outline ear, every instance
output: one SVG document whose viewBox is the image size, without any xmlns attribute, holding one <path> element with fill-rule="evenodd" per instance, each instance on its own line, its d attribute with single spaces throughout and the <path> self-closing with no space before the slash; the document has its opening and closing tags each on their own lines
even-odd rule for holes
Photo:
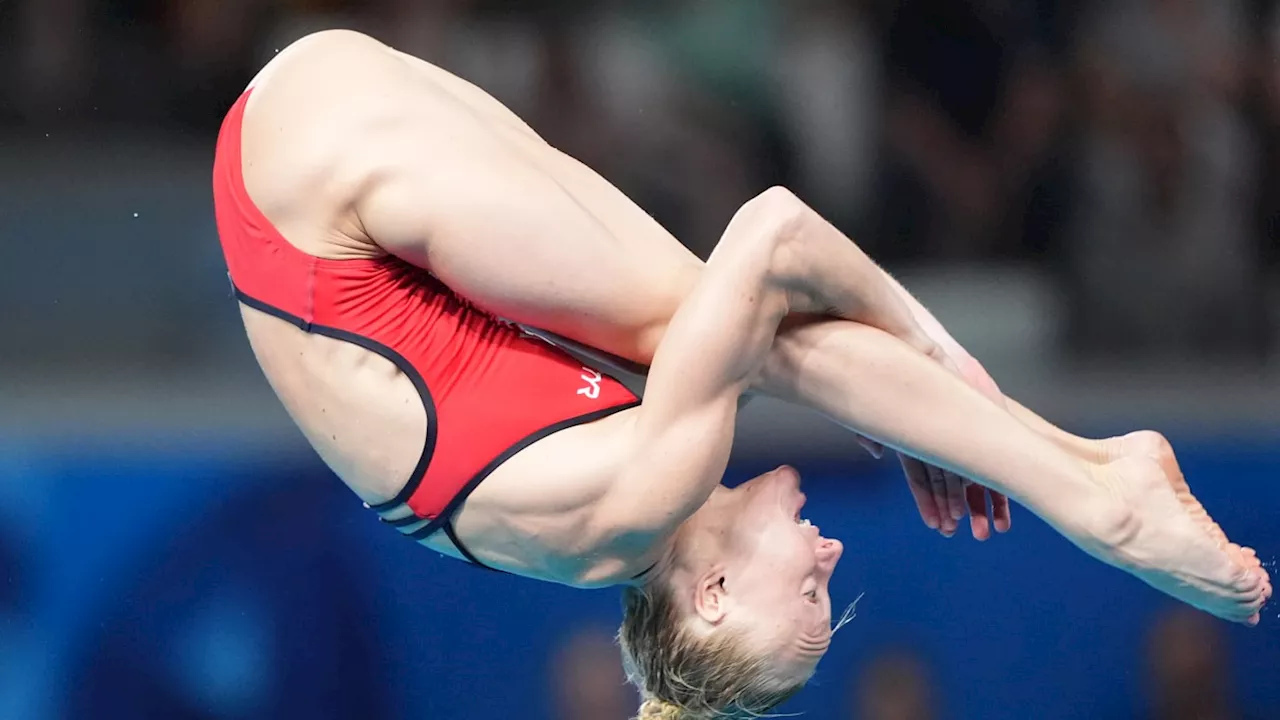
<svg viewBox="0 0 1280 720">
<path fill-rule="evenodd" d="M 728 610 L 729 601 L 724 572 L 722 568 L 718 568 L 701 576 L 695 586 L 694 607 L 696 613 L 706 622 L 712 625 L 717 625 L 722 622 Z"/>
</svg>

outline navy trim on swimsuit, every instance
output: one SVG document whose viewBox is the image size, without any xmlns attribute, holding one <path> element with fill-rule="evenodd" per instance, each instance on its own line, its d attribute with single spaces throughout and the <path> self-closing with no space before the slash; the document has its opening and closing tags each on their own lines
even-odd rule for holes
<svg viewBox="0 0 1280 720">
<path fill-rule="evenodd" d="M 621 411 L 636 407 L 641 403 L 639 399 L 564 420 L 536 431 L 517 442 L 496 457 L 474 476 L 429 524 L 408 535 L 417 540 L 425 539 L 448 523 L 452 515 L 474 490 L 493 472 L 504 462 L 535 442 L 567 428 L 599 420 Z"/>
<path fill-rule="evenodd" d="M 369 338 L 343 330 L 308 322 L 299 317 L 249 296 L 233 284 L 236 298 L 247 306 L 286 321 L 306 332 L 329 337 L 351 343 L 369 350 L 389 360 L 411 381 L 425 408 L 427 419 L 426 435 L 422 452 L 406 485 L 393 499 L 367 507 L 379 513 L 393 510 L 406 503 L 420 485 L 433 455 L 437 440 L 437 417 L 435 404 L 425 380 L 409 361 L 393 349 Z"/>
<path fill-rule="evenodd" d="M 650 367 L 584 344 L 561 335 L 522 324 L 518 327 L 525 334 L 539 339 L 568 354 L 583 363 L 600 369 L 598 366 L 639 377 L 647 377 Z"/>
<path fill-rule="evenodd" d="M 366 506 L 379 514 L 379 520 L 400 529 L 425 520 L 414 513 L 399 519 L 387 520 L 382 514 L 396 509 L 407 502 L 421 484 L 434 452 L 437 440 L 437 417 L 435 404 L 425 380 L 409 361 L 392 348 L 360 335 L 332 327 L 315 324 L 247 295 L 232 283 L 236 298 L 245 305 L 286 321 L 306 332 L 345 341 L 372 351 L 390 361 L 409 378 L 419 395 L 427 414 L 427 430 L 422 453 L 407 484 L 394 498 L 385 502 Z M 461 542 L 452 526 L 451 517 L 479 484 L 508 459 L 535 442 L 567 428 L 595 421 L 641 404 L 639 399 L 567 419 L 541 429 L 515 443 L 489 463 L 462 488 L 436 517 L 414 532 L 402 534 L 417 541 L 424 540 L 442 529 L 458 551 L 471 563 L 481 568 L 493 570 L 475 557 Z"/>
<path fill-rule="evenodd" d="M 417 524 L 425 520 L 419 517 L 415 514 L 411 514 L 397 519 L 388 519 L 382 516 L 378 516 L 380 521 L 392 527 L 401 528 Z"/>
<path fill-rule="evenodd" d="M 469 561 L 473 564 L 481 568 L 498 572 L 500 571 L 490 567 L 483 563 L 471 553 L 467 550 L 465 546 L 457 535 L 452 522 L 447 520 L 441 528 L 446 535 L 460 553 Z"/>
</svg>

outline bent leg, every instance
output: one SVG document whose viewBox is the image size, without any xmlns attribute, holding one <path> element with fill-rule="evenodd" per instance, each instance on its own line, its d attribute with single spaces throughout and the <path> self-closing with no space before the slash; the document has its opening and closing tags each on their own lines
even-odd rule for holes
<svg viewBox="0 0 1280 720">
<path fill-rule="evenodd" d="M 452 93 L 415 75 L 394 90 L 400 104 L 384 110 L 393 126 L 377 134 L 353 139 L 360 155 L 377 164 L 378 180 L 357 202 L 357 212 L 371 241 L 407 261 L 428 269 L 453 290 L 480 307 L 506 319 L 561 335 L 648 366 L 668 323 L 697 281 L 704 264 L 654 220 L 596 172 L 530 134 L 512 129 L 508 120 L 470 95 Z"/>
<path fill-rule="evenodd" d="M 882 331 L 851 323 L 820 321 L 797 327 L 778 338 L 762 377 L 765 388 L 781 398 L 808 398 L 833 420 L 866 433 L 888 445 L 976 480 L 1021 502 L 1083 550 L 1142 579 L 1157 589 L 1225 619 L 1256 624 L 1258 610 L 1271 594 L 1270 580 L 1251 551 L 1230 544 L 1191 494 L 1177 469 L 1162 462 L 1157 448 L 1140 448 L 1101 465 L 1085 462 L 1071 455 L 943 370 Z"/>
<path fill-rule="evenodd" d="M 510 119 L 471 98 L 408 73 L 401 80 L 396 60 L 379 82 L 380 103 L 389 94 L 402 104 L 384 110 L 396 119 L 380 132 L 358 139 L 360 155 L 388 168 L 395 179 L 362 199 L 357 212 L 369 235 L 388 250 L 431 270 L 452 288 L 480 306 L 509 319 L 556 333 L 636 362 L 648 364 L 674 312 L 696 283 L 704 265 L 656 222 L 607 181 L 582 164 L 511 125 Z M 810 394 L 811 383 L 795 377 L 792 400 L 822 410 L 827 398 Z M 834 242 L 829 245 L 833 254 L 861 252 Z M 855 374 L 845 373 L 842 383 L 861 383 Z"/>
<path fill-rule="evenodd" d="M 1038 513 L 1071 504 L 1072 491 L 1088 487 L 1082 476 L 1089 464 L 1065 452 L 947 372 L 876 329 L 833 319 L 792 324 L 786 333 L 780 333 L 760 379 L 761 390 L 780 399 L 804 403 L 845 427 L 853 428 L 893 448 L 977 480 L 1020 501 Z"/>
</svg>

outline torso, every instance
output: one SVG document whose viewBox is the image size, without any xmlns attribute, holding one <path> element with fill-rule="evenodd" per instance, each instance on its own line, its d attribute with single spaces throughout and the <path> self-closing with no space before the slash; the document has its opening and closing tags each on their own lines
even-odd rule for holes
<svg viewBox="0 0 1280 720">
<path fill-rule="evenodd" d="M 403 72 L 384 91 L 399 94 L 411 89 L 419 102 L 435 104 L 441 125 L 423 131 L 448 132 L 450 123 L 482 121 L 535 157 L 558 155 L 512 114 L 479 89 L 428 64 L 396 52 L 354 33 L 330 33 L 305 39 L 281 54 L 254 79 L 243 126 L 243 169 L 245 186 L 255 204 L 288 242 L 309 255 L 330 259 L 377 258 L 386 254 L 363 232 L 351 206 L 369 170 L 346 161 L 341 151 L 344 135 L 366 131 L 371 118 L 360 104 L 333 101 L 345 83 L 369 83 L 380 76 L 378 65 L 403 64 L 416 80 L 406 89 Z M 606 585 L 624 580 L 655 561 L 654 548 L 619 548 L 582 530 L 593 497 L 607 493 L 608 472 L 599 472 L 622 456 L 616 445 L 633 416 L 629 410 L 605 419 L 560 431 L 533 444 L 505 462 L 477 488 L 454 519 L 457 532 L 487 564 L 547 580 L 583 585 Z M 302 330 L 279 319 L 242 305 L 242 317 L 255 356 L 287 411 L 329 467 L 364 501 L 373 505 L 394 496 L 407 481 L 422 450 L 428 416 L 411 382 L 393 363 L 364 348 Z M 529 482 L 529 476 L 548 473 L 547 464 L 569 454 L 580 460 L 586 452 L 595 463 L 575 463 L 583 477 L 548 488 Z M 423 541 L 433 550 L 459 558 L 452 543 L 441 532 Z M 309 52 L 308 46 L 321 44 L 325 52 Z"/>
</svg>

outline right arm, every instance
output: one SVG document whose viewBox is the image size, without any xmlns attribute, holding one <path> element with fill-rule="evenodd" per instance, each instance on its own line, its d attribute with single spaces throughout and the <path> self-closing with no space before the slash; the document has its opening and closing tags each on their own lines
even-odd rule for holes
<svg viewBox="0 0 1280 720">
<path fill-rule="evenodd" d="M 734 216 L 696 286 L 679 307 L 656 351 L 642 403 L 628 444 L 631 456 L 623 465 L 611 492 L 600 504 L 597 522 L 622 532 L 663 535 L 673 531 L 704 503 L 721 480 L 729 459 L 739 399 L 758 376 L 771 350 L 779 324 L 789 309 L 788 279 L 780 269 L 787 251 L 786 218 L 789 208 L 764 196 L 748 203 Z"/>
</svg>

